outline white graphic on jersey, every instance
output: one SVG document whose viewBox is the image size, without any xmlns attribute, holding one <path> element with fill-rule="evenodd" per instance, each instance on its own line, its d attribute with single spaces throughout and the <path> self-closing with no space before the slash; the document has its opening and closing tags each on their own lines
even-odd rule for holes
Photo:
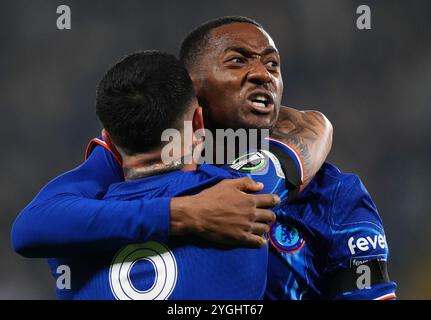
<svg viewBox="0 0 431 320">
<path fill-rule="evenodd" d="M 177 264 L 174 255 L 166 245 L 158 242 L 151 241 L 141 244 L 135 244 L 129 245 L 121 249 L 114 258 L 110 268 L 109 280 L 112 293 L 119 300 L 165 300 L 170 296 L 176 284 L 177 278 Z M 147 261 L 151 263 L 155 272 L 155 280 L 151 287 L 147 290 L 143 291 L 139 290 L 134 287 L 130 278 L 130 273 L 134 264 L 140 261 Z"/>
<path fill-rule="evenodd" d="M 387 247 L 386 240 L 384 235 L 378 234 L 380 235 L 374 235 L 373 238 L 369 236 L 365 237 L 361 237 L 355 240 L 355 238 L 351 236 L 348 240 L 348 248 L 353 256 L 356 252 L 355 248 L 356 248 L 363 252 L 370 250 L 370 248 L 371 248 L 376 250 L 378 245 L 381 249 L 385 249 Z"/>
<path fill-rule="evenodd" d="M 277 176 L 283 179 L 285 179 L 285 175 L 282 169 L 279 159 L 272 153 L 268 151 L 262 150 L 263 153 L 272 160 L 273 163 L 276 171 Z"/>
<path fill-rule="evenodd" d="M 240 157 L 237 159 L 235 159 L 230 167 L 235 170 L 239 170 L 248 172 L 252 172 L 263 169 L 264 168 L 266 163 L 264 155 L 263 155 L 259 152 L 252 152 L 254 153 L 249 153 Z"/>
</svg>

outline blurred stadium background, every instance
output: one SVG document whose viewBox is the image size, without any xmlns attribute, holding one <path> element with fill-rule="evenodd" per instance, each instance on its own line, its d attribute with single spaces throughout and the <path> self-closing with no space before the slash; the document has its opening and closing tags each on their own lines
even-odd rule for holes
<svg viewBox="0 0 431 320">
<path fill-rule="evenodd" d="M 282 55 L 282 66 L 285 83 L 284 104 L 302 109 L 314 108 L 324 112 L 334 124 L 334 146 L 329 160 L 345 171 L 359 174 L 374 198 L 384 222 L 391 251 L 389 270 L 392 278 L 398 282 L 398 296 L 402 299 L 431 299 L 431 239 L 430 235 L 431 217 L 429 206 L 431 173 L 431 40 L 431 1 L 358 0 L 318 1 L 314 0 L 246 1 L 221 0 L 217 1 L 113 1 L 109 0 L 77 1 L 8 1 L 0 0 L 0 135 L 2 139 L 0 194 L 0 299 L 54 299 L 54 286 L 45 261 L 25 259 L 13 253 L 10 244 L 10 229 L 16 215 L 51 178 L 78 165 L 82 161 L 85 144 L 100 131 L 94 110 L 95 85 L 109 65 L 125 54 L 139 49 L 158 49 L 176 53 L 184 35 L 200 23 L 212 18 L 225 15 L 243 15 L 251 17 L 262 23 L 275 40 Z M 372 31 L 359 31 L 356 27 L 356 9 L 361 3 L 370 5 L 372 12 Z M 70 5 L 72 12 L 72 31 L 59 31 L 56 27 L 56 7 L 62 4 Z"/>
</svg>

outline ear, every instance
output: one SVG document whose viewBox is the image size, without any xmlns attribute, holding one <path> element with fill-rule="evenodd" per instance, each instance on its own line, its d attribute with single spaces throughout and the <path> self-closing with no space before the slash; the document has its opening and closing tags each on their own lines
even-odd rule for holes
<svg viewBox="0 0 431 320">
<path fill-rule="evenodd" d="M 200 129 L 204 129 L 204 122 L 203 118 L 202 107 L 198 106 L 195 110 L 193 116 L 192 124 L 193 126 L 193 132 L 194 132 Z"/>
<path fill-rule="evenodd" d="M 199 158 L 202 153 L 202 148 L 204 148 L 205 136 L 204 122 L 202 108 L 201 106 L 197 106 L 194 112 L 193 116 L 192 125 L 193 129 L 192 140 L 192 149 L 193 159 L 195 162 L 199 159 L 194 157 L 198 154 Z"/>
</svg>

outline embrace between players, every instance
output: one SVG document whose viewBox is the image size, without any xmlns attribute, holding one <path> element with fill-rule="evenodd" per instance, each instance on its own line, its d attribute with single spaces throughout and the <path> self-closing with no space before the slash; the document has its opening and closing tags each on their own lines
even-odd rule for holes
<svg viewBox="0 0 431 320">
<path fill-rule="evenodd" d="M 388 248 L 381 219 L 370 196 L 356 175 L 341 173 L 335 166 L 324 162 L 332 145 L 332 126 L 321 113 L 314 111 L 299 111 L 281 105 L 283 87 L 279 54 L 273 41 L 260 24 L 246 17 L 223 17 L 205 23 L 190 33 L 181 44 L 180 61 L 171 55 L 154 51 L 146 51 L 130 54 L 110 68 L 98 85 L 96 104 L 97 114 L 104 128 L 102 136 L 92 140 L 87 150 L 87 159 L 81 166 L 52 180 L 18 216 L 12 229 L 12 243 L 17 252 L 28 257 L 47 258 L 54 277 L 58 266 L 67 265 L 73 274 L 70 289 L 56 288 L 59 299 L 391 299 L 395 299 L 396 284 L 389 280 L 387 270 Z M 185 121 L 191 121 L 194 131 L 201 129 L 270 129 L 269 150 L 246 150 L 239 165 L 237 159 L 226 159 L 226 165 L 167 163 L 161 162 L 161 132 L 170 128 L 181 130 Z M 201 139 L 193 134 L 193 147 L 200 145 Z"/>
</svg>

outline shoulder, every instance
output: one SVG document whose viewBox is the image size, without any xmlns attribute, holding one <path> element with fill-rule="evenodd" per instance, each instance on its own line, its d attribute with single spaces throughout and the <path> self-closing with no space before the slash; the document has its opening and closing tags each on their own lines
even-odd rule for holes
<svg viewBox="0 0 431 320">
<path fill-rule="evenodd" d="M 377 208 L 364 184 L 358 175 L 350 173 L 343 173 L 336 167 L 330 164 L 326 164 L 322 171 L 321 184 L 322 188 L 325 188 L 326 192 L 331 191 L 332 199 L 330 211 L 328 213 L 330 216 L 330 221 L 334 229 L 341 228 L 357 224 L 361 224 L 378 230 L 383 231 L 382 223 Z"/>
<path fill-rule="evenodd" d="M 340 171 L 337 167 L 331 164 L 326 162 L 322 166 L 310 183 L 303 191 L 301 194 L 305 195 L 319 193 L 319 190 L 325 189 L 325 190 L 329 189 L 344 190 L 353 188 L 361 184 L 361 180 L 356 174 L 348 173 L 344 173 Z"/>
<path fill-rule="evenodd" d="M 378 212 L 378 210 L 365 186 L 359 177 L 354 174 L 345 174 L 332 165 L 326 164 L 318 178 L 322 180 L 316 183 L 332 193 L 330 210 L 327 211 L 328 233 L 331 245 L 329 255 L 331 263 L 327 266 L 330 268 L 348 267 L 355 264 L 359 264 L 370 259 L 377 259 L 386 261 L 388 253 L 388 249 L 383 224 Z"/>
<path fill-rule="evenodd" d="M 335 166 L 329 163 L 325 163 L 307 187 L 301 192 L 299 198 L 303 201 L 320 201 L 325 206 L 325 215 L 330 215 L 333 221 L 341 221 L 345 219 L 356 219 L 364 215 L 358 213 L 365 213 L 365 211 L 355 211 L 356 214 L 352 214 L 353 209 L 361 208 L 373 213 L 372 215 L 374 219 L 377 209 L 368 191 L 361 180 L 358 175 L 350 173 L 343 173 Z"/>
<path fill-rule="evenodd" d="M 328 258 L 332 265 L 350 263 L 351 258 L 376 255 L 387 256 L 387 247 L 383 224 L 372 198 L 359 177 L 355 174 L 342 173 L 338 168 L 326 162 L 315 177 L 299 196 L 299 200 L 293 207 L 306 227 L 312 230 L 314 234 L 318 235 L 317 243 L 325 243 L 329 251 Z"/>
<path fill-rule="evenodd" d="M 176 170 L 135 180 L 117 183 L 111 185 L 104 199 L 117 200 L 133 200 L 143 198 L 152 198 L 168 196 L 173 197 L 195 194 L 205 189 L 210 187 L 224 179 L 231 179 L 243 176 L 234 172 L 230 172 L 222 168 L 210 165 L 204 164 L 195 170 L 189 171 Z"/>
</svg>

